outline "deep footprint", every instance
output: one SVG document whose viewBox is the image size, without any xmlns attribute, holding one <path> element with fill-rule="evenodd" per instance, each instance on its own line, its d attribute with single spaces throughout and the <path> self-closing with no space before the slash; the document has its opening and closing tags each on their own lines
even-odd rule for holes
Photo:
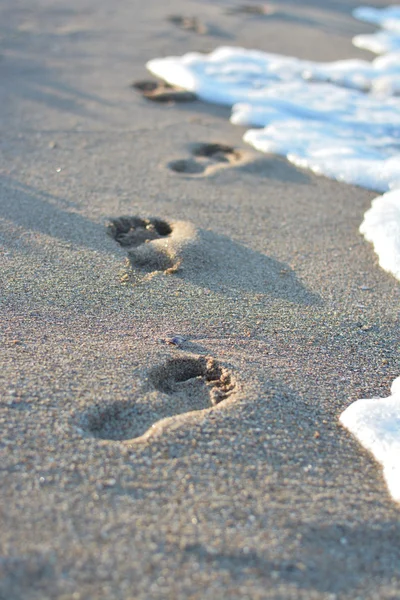
<svg viewBox="0 0 400 600">
<path fill-rule="evenodd" d="M 230 163 L 235 162 L 240 159 L 240 153 L 234 149 L 234 147 L 225 144 L 215 143 L 209 143 L 207 144 L 199 144 L 194 146 L 192 153 L 194 156 L 211 158 L 213 160 L 217 162 L 228 162 Z"/>
<path fill-rule="evenodd" d="M 169 359 L 165 363 L 150 370 L 148 374 L 148 380 L 144 390 L 144 395 L 135 401 L 117 402 L 103 406 L 95 406 L 81 417 L 79 424 L 82 429 L 96 438 L 110 440 L 133 440 L 141 437 L 155 424 L 165 418 L 211 408 L 226 399 L 235 389 L 235 383 L 232 375 L 212 357 L 181 357 Z"/>
<path fill-rule="evenodd" d="M 124 216 L 117 219 L 111 220 L 107 227 L 108 233 L 122 246 L 136 247 L 148 241 L 168 236 L 173 231 L 168 223 L 157 218 L 143 218 L 136 216 L 131 217 Z"/>
<path fill-rule="evenodd" d="M 221 367 L 215 359 L 208 357 L 183 357 L 169 359 L 165 364 L 151 370 L 149 374 L 149 380 L 155 388 L 167 394 L 176 394 L 182 392 L 186 393 L 187 389 L 187 382 L 191 385 L 200 381 L 205 383 L 207 387 L 205 389 L 208 400 L 208 405 L 214 406 L 226 398 L 232 391 L 235 388 L 231 375 L 225 368 Z"/>
<path fill-rule="evenodd" d="M 172 86 L 164 82 L 144 80 L 143 81 L 133 82 L 132 87 L 140 92 L 146 99 L 161 103 L 176 102 L 191 102 L 196 100 L 197 96 L 193 93 L 178 87 Z"/>
<path fill-rule="evenodd" d="M 123 247 L 127 249 L 129 258 L 134 266 L 147 270 L 165 270 L 173 268 L 174 262 L 165 245 L 157 245 L 157 240 L 164 240 L 168 238 L 172 232 L 172 228 L 167 222 L 157 218 L 144 218 L 137 216 L 124 216 L 110 221 L 107 225 L 107 231 L 110 236 Z"/>
</svg>

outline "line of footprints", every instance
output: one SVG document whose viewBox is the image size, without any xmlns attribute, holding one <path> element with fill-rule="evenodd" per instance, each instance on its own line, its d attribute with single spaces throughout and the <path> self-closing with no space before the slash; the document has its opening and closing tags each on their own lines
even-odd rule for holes
<svg viewBox="0 0 400 600">
<path fill-rule="evenodd" d="M 188 158 L 171 161 L 167 165 L 169 169 L 177 173 L 193 176 L 209 175 L 216 170 L 229 166 L 238 166 L 248 161 L 247 154 L 236 149 L 232 146 L 221 143 L 198 143 L 191 146 L 191 154 Z M 191 102 L 197 100 L 196 95 L 181 88 L 159 81 L 143 80 L 132 83 L 132 87 L 141 93 L 146 99 L 154 102 L 170 104 L 182 102 Z"/>
<path fill-rule="evenodd" d="M 143 440 L 150 436 L 164 420 L 198 410 L 210 409 L 229 397 L 236 389 L 236 383 L 232 374 L 212 357 L 193 355 L 185 355 L 168 359 L 165 363 L 150 370 L 139 395 L 131 400 L 103 405 L 95 405 L 79 419 L 79 430 L 97 438 L 109 440 Z M 173 227 L 167 222 L 158 218 L 144 218 L 137 216 L 123 216 L 109 222 L 107 229 L 112 238 L 125 249 L 134 268 L 147 272 L 162 271 L 168 274 L 174 273 L 180 269 L 179 247 L 184 239 L 191 240 L 196 236 L 189 223 L 177 222 Z M 239 164 L 245 161 L 244 154 L 229 145 L 217 143 L 193 144 L 189 158 L 172 161 L 167 166 L 174 172 L 192 176 L 207 175 L 220 168 Z M 191 102 L 197 99 L 195 94 L 163 82 L 144 80 L 131 85 L 148 100 L 160 103 Z M 198 23 L 178 20 L 181 27 L 199 31 Z M 177 22 L 177 17 L 170 18 L 171 22 Z"/>
<path fill-rule="evenodd" d="M 105 440 L 127 440 L 132 441 L 144 440 L 161 428 L 166 419 L 193 412 L 212 408 L 229 397 L 236 390 L 236 383 L 232 373 L 212 357 L 190 354 L 182 353 L 149 370 L 147 376 L 138 393 L 125 401 L 96 405 L 79 417 L 77 424 L 81 432 Z M 134 268 L 145 272 L 162 271 L 166 273 L 174 273 L 180 267 L 174 247 L 175 237 L 179 240 L 186 235 L 190 239 L 191 223 L 177 222 L 172 225 L 160 219 L 124 216 L 110 221 L 107 227 L 108 234 L 127 251 L 131 263 Z"/>
</svg>

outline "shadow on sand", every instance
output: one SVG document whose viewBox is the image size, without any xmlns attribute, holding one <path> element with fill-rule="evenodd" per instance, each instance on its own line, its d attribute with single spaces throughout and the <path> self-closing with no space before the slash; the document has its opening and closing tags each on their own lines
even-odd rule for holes
<svg viewBox="0 0 400 600">
<path fill-rule="evenodd" d="M 74 244 L 96 250 L 101 250 L 104 237 L 104 227 L 93 222 L 74 211 L 74 203 L 39 190 L 11 179 L 4 178 L 0 184 L 0 218 L 26 230 L 20 234 L 22 239 L 26 231 L 32 231 L 49 236 Z M 8 232 L 6 226 L 1 234 L 5 243 L 12 243 L 18 236 L 18 232 Z"/>
</svg>

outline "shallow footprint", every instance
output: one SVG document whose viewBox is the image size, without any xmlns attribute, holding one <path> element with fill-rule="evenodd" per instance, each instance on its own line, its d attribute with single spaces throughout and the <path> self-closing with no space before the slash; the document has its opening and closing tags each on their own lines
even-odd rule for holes
<svg viewBox="0 0 400 600">
<path fill-rule="evenodd" d="M 168 163 L 168 167 L 172 170 L 179 173 L 185 173 L 191 175 L 209 174 L 221 167 L 232 165 L 243 160 L 243 155 L 233 147 L 225 144 L 217 143 L 200 143 L 193 145 L 191 152 L 194 158 L 174 160 Z"/>
<path fill-rule="evenodd" d="M 231 146 L 225 144 L 215 143 L 207 143 L 205 144 L 197 144 L 193 147 L 192 152 L 194 156 L 211 158 L 213 161 L 220 162 L 233 163 L 241 159 L 241 154 Z"/>
<path fill-rule="evenodd" d="M 211 357 L 195 356 L 182 356 L 173 358 L 150 370 L 143 391 L 143 396 L 133 401 L 117 402 L 101 406 L 96 406 L 82 416 L 79 423 L 81 429 L 97 438 L 109 440 L 134 440 L 150 433 L 150 429 L 164 419 L 196 411 L 209 409 L 226 399 L 235 389 L 235 382 L 230 372 Z"/>
<path fill-rule="evenodd" d="M 205 172 L 206 166 L 192 159 L 180 159 L 178 160 L 172 161 L 168 163 L 168 167 L 172 170 L 178 173 L 195 174 L 200 174 Z"/>
<path fill-rule="evenodd" d="M 191 17 L 176 15 L 172 15 L 168 17 L 168 21 L 172 23 L 182 29 L 186 31 L 191 31 L 203 35 L 207 33 L 207 28 L 205 24 L 200 21 L 197 17 Z"/>
<path fill-rule="evenodd" d="M 226 12 L 228 14 L 239 14 L 262 15 L 267 15 L 275 13 L 275 9 L 272 5 L 266 4 L 261 4 L 259 5 L 241 5 L 227 9 Z"/>
<path fill-rule="evenodd" d="M 186 90 L 185 89 L 170 85 L 168 83 L 148 80 L 143 80 L 132 83 L 132 87 L 140 92 L 145 98 L 159 103 L 178 102 L 189 102 L 197 100 L 197 96 L 193 93 Z"/>
</svg>

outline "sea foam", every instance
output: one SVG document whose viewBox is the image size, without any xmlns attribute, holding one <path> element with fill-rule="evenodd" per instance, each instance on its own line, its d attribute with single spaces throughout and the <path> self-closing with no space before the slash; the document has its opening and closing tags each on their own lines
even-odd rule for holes
<svg viewBox="0 0 400 600">
<path fill-rule="evenodd" d="M 223 46 L 208 54 L 190 53 L 183 56 L 151 60 L 147 65 L 151 72 L 170 83 L 193 91 L 204 101 L 232 106 L 231 122 L 252 127 L 243 138 L 260 151 L 282 155 L 295 164 L 331 178 L 365 187 L 385 193 L 374 200 L 359 230 L 373 245 L 382 268 L 400 280 L 400 4 L 383 9 L 360 7 L 353 12 L 354 17 L 383 28 L 374 34 L 355 36 L 353 44 L 381 55 L 370 61 L 353 59 L 322 63 L 253 50 Z M 393 383 L 390 398 L 359 400 L 347 408 L 340 417 L 341 421 L 376 458 L 382 465 L 389 490 L 395 500 L 400 501 L 400 376 Z"/>
<path fill-rule="evenodd" d="M 400 50 L 400 6 L 391 6 L 383 9 L 377 9 L 370 7 L 360 7 L 353 11 L 353 16 L 358 19 L 377 25 L 383 28 L 384 30 L 370 35 L 359 35 L 352 39 L 355 46 L 369 50 L 378 54 L 392 52 L 396 50 Z"/>
<path fill-rule="evenodd" d="M 379 52 L 397 48 L 396 52 L 389 52 L 370 61 L 353 59 L 322 63 L 254 50 L 232 47 L 219 47 L 208 55 L 194 52 L 179 57 L 170 57 L 151 60 L 147 65 L 150 71 L 170 83 L 194 92 L 204 101 L 232 106 L 231 123 L 253 127 L 244 135 L 244 140 L 262 152 L 281 154 L 299 167 L 311 169 L 314 173 L 381 192 L 400 188 L 400 76 L 400 6 L 393 6 L 386 9 L 358 8 L 353 13 L 355 17 L 381 26 L 383 30 L 369 36 L 377 44 L 383 35 L 390 34 L 394 41 L 389 48 L 375 50 Z M 375 202 L 371 214 L 380 217 L 372 219 L 370 212 L 360 231 L 373 243 L 382 267 L 399 278 L 400 247 L 395 237 L 400 227 L 400 216 L 398 210 L 393 208 L 394 200 L 380 202 Z M 382 216 L 380 207 L 388 208 L 386 216 Z"/>
<path fill-rule="evenodd" d="M 369 241 L 373 243 L 375 250 L 379 257 L 379 263 L 382 268 L 391 273 L 400 280 L 400 187 L 374 199 L 372 206 L 365 214 L 363 223 L 360 227 L 360 231 L 365 237 Z M 400 161 L 398 164 L 398 175 L 400 178 Z"/>
<path fill-rule="evenodd" d="M 355 436 L 364 447 L 370 451 L 383 466 L 383 472 L 389 491 L 394 499 L 400 502 L 400 376 L 393 381 L 391 388 L 391 396 L 387 398 L 363 399 L 357 401 L 350 405 L 342 414 L 340 418 L 341 423 Z"/>
</svg>

